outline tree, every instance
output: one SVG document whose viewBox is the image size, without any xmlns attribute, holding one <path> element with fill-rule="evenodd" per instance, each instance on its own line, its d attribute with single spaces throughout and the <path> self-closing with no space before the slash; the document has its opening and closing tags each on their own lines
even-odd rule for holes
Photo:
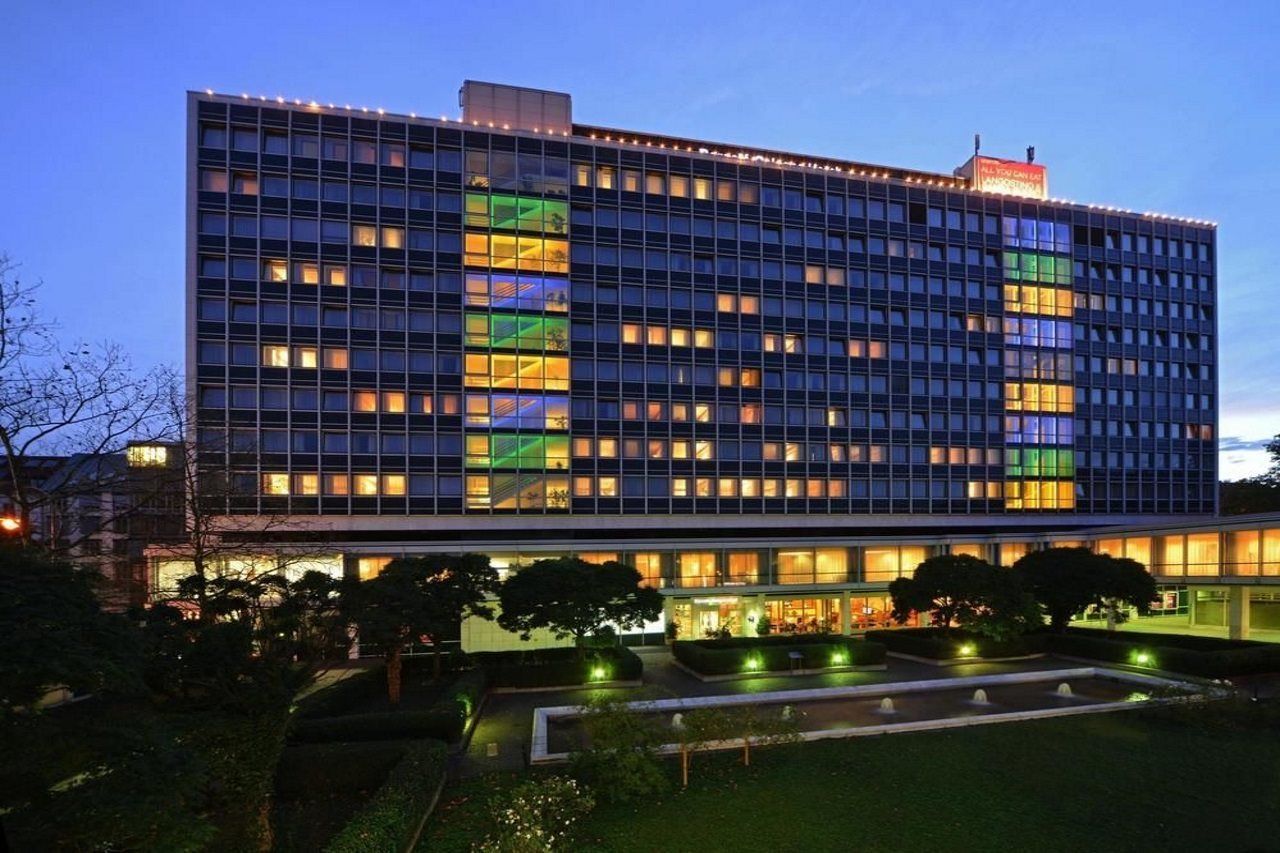
<svg viewBox="0 0 1280 853">
<path fill-rule="evenodd" d="M 1110 627 L 1122 607 L 1134 607 L 1141 615 L 1149 612 L 1151 603 L 1157 599 L 1155 579 L 1136 560 L 1095 553 L 1083 546 L 1030 552 L 1018 560 L 1013 569 L 1048 615 L 1052 630 L 1064 632 L 1071 618 L 1091 606 L 1108 609 Z"/>
<path fill-rule="evenodd" d="M 581 657 L 583 653 L 583 641 L 609 623 L 625 630 L 656 620 L 662 611 L 662 595 L 655 590 L 641 585 L 642 575 L 635 569 L 612 560 L 597 565 L 574 557 L 538 560 L 509 577 L 503 584 L 499 593 L 500 612 L 498 616 L 498 625 L 527 639 L 535 629 L 548 629 L 558 639 L 573 638 Z"/>
<path fill-rule="evenodd" d="M 664 745 L 666 732 L 656 716 L 637 712 L 622 701 L 611 697 L 599 696 L 592 699 L 583 709 L 582 722 L 585 738 L 584 747 L 571 755 L 571 767 L 573 774 L 588 784 L 598 797 L 617 802 L 648 798 L 663 792 L 669 785 L 658 759 L 658 748 Z"/>
<path fill-rule="evenodd" d="M 895 579 L 888 585 L 893 604 L 891 616 L 901 624 L 906 623 L 914 612 L 929 612 L 933 622 L 943 628 L 969 621 L 985 603 L 985 597 L 995 581 L 994 575 L 1001 570 L 984 560 L 968 555 L 938 555 L 921 562 L 912 576 Z"/>
<path fill-rule="evenodd" d="M 0 486 L 17 523 L 16 534 L 23 545 L 37 544 L 63 554 L 136 509 L 126 502 L 73 519 L 67 508 L 77 500 L 94 500 L 124 483 L 127 473 L 122 467 L 101 464 L 104 456 L 122 452 L 130 439 L 154 437 L 162 415 L 166 384 L 164 371 L 137 372 L 123 350 L 113 343 L 60 342 L 56 323 L 41 316 L 36 305 L 39 286 L 21 281 L 14 263 L 0 254 Z M 57 458 L 57 477 L 50 477 L 50 459 Z"/>
<path fill-rule="evenodd" d="M 491 618 L 492 611 L 484 602 L 497 585 L 497 575 L 485 556 L 469 554 L 460 556 L 432 556 L 392 560 L 376 577 L 348 586 L 343 595 L 343 609 L 356 622 L 360 641 L 380 646 L 386 665 L 389 703 L 398 704 L 401 696 L 402 653 L 405 645 L 424 636 L 431 637 L 436 648 L 436 674 L 439 670 L 440 639 L 469 615 Z"/>
<path fill-rule="evenodd" d="M 1280 511 L 1280 433 L 1266 443 L 1264 447 L 1270 458 L 1270 468 L 1260 475 L 1233 481 L 1224 481 L 1219 484 L 1219 508 L 1222 515 L 1230 515 Z"/>
<path fill-rule="evenodd" d="M 30 548 L 0 547 L 0 634 L 7 645 L 0 661 L 0 720 L 19 708 L 30 707 L 51 689 L 62 685 L 76 692 L 122 691 L 131 692 L 140 687 L 140 647 L 136 629 L 121 615 L 102 612 L 94 587 L 97 576 L 55 560 Z"/>
</svg>

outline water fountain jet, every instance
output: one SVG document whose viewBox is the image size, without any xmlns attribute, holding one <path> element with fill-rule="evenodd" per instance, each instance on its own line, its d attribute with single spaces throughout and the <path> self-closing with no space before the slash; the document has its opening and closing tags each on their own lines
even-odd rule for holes
<svg viewBox="0 0 1280 853">
<path fill-rule="evenodd" d="M 892 714 L 896 712 L 892 698 L 888 697 L 884 697 L 879 704 L 879 712 L 885 714 Z"/>
<path fill-rule="evenodd" d="M 1063 682 L 1058 685 L 1056 692 L 1058 696 L 1065 697 L 1069 697 L 1073 696 L 1072 689 L 1068 683 Z"/>
</svg>

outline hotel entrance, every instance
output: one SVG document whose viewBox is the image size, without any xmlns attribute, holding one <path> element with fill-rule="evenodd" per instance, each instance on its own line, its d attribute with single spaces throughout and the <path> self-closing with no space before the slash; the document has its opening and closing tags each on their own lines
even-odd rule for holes
<svg viewBox="0 0 1280 853">
<path fill-rule="evenodd" d="M 732 636 L 743 636 L 743 602 L 738 596 L 713 596 L 695 598 L 672 604 L 671 617 L 678 627 L 678 638 L 684 640 L 703 639 L 722 635 L 725 631 Z"/>
</svg>

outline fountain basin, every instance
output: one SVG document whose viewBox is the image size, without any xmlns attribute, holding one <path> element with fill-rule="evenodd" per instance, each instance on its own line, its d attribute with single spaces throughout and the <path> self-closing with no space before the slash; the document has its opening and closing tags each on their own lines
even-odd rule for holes
<svg viewBox="0 0 1280 853">
<path fill-rule="evenodd" d="M 800 739 L 816 740 L 962 727 L 973 725 L 1130 709 L 1212 692 L 1207 686 L 1145 674 L 1093 666 L 1076 668 L 842 687 L 629 702 L 629 708 L 670 721 L 673 714 L 698 708 L 752 705 L 780 713 L 784 704 L 801 714 Z M 581 706 L 538 707 L 534 712 L 530 759 L 535 763 L 565 762 L 583 737 L 575 728 L 584 710 Z M 975 689 L 984 689 L 990 697 L 979 711 L 972 700 Z M 1174 694 L 1174 699 L 1154 699 L 1148 694 L 1155 689 Z M 1070 696 L 1058 692 L 1055 686 L 1067 682 L 1075 687 Z M 673 753 L 680 751 L 675 737 L 659 751 Z M 706 748 L 736 748 L 742 745 L 738 740 Z M 891 715 L 879 710 L 890 700 Z"/>
</svg>

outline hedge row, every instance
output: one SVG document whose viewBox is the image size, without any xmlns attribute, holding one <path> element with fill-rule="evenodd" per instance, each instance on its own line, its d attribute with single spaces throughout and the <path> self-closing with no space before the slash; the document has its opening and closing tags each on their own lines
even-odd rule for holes
<svg viewBox="0 0 1280 853">
<path fill-rule="evenodd" d="M 641 658 L 628 648 L 615 646 L 611 647 L 587 649 L 580 655 L 577 648 L 536 649 L 538 650 L 475 653 L 471 656 L 486 674 L 492 687 L 528 688 L 572 686 L 602 681 L 639 680 L 644 667 Z"/>
<path fill-rule="evenodd" d="M 486 678 L 483 672 L 477 670 L 460 674 L 447 692 L 428 709 L 420 711 L 392 711 L 305 718 L 296 721 L 292 730 L 293 740 L 304 743 L 431 738 L 452 742 L 460 740 L 472 713 L 478 708 L 486 687 Z"/>
<path fill-rule="evenodd" d="M 409 846 L 417 829 L 425 818 L 446 771 L 446 745 L 437 741 L 426 741 L 412 745 L 366 804 L 326 846 L 327 853 L 366 853 L 370 851 L 401 851 Z"/>
<path fill-rule="evenodd" d="M 866 633 L 867 639 L 882 643 L 890 651 L 935 660 L 948 660 L 964 657 L 990 658 L 1017 657 L 1044 652 L 1043 634 L 1031 634 L 1003 641 L 999 641 L 978 634 L 955 629 L 927 628 L 873 630 Z M 961 646 L 971 646 L 974 650 L 972 655 L 961 655 Z"/>
<path fill-rule="evenodd" d="M 789 670 L 792 666 L 791 652 L 798 652 L 801 656 L 800 667 L 807 669 L 817 669 L 835 666 L 864 666 L 881 664 L 885 661 L 886 647 L 880 643 L 828 635 L 820 635 L 812 637 L 731 638 L 711 640 L 677 641 L 671 647 L 676 660 L 702 675 L 720 675 Z"/>
<path fill-rule="evenodd" d="M 1071 629 L 1065 634 L 1046 635 L 1048 649 L 1054 653 L 1113 663 L 1138 664 L 1137 656 L 1140 652 L 1147 656 L 1140 665 L 1169 671 L 1209 678 L 1280 672 L 1280 644 L 1193 638 L 1183 636 L 1109 632 L 1086 629 Z"/>
<path fill-rule="evenodd" d="M 297 744 L 285 747 L 276 770 L 275 795 L 281 800 L 303 800 L 370 790 L 379 787 L 391 771 L 404 757 L 408 744 L 400 741 L 350 742 Z"/>
</svg>

